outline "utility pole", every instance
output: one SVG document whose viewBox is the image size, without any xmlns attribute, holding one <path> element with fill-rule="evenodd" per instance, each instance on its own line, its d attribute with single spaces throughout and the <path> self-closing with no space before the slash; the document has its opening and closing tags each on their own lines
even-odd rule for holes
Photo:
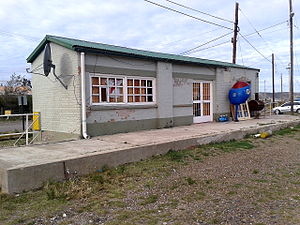
<svg viewBox="0 0 300 225">
<path fill-rule="evenodd" d="M 293 45 L 293 16 L 294 16 L 292 4 L 292 0 L 289 0 L 289 6 L 290 16 L 289 14 L 290 20 L 289 18 L 290 26 L 290 89 L 290 94 L 291 110 L 292 115 L 294 111 L 294 92 L 293 81 L 294 67 Z"/>
<path fill-rule="evenodd" d="M 274 82 L 275 76 L 275 68 L 274 57 L 274 53 L 272 53 L 272 105 L 273 109 L 275 106 L 274 101 L 275 103 L 275 80 Z"/>
<path fill-rule="evenodd" d="M 235 9 L 235 17 L 234 28 L 234 32 L 232 40 L 233 46 L 232 63 L 235 64 L 236 64 L 237 47 L 237 36 L 239 31 L 238 24 L 238 14 L 239 4 L 240 3 L 236 2 Z"/>
<path fill-rule="evenodd" d="M 282 102 L 283 99 L 283 86 L 281 85 L 283 85 L 282 81 L 283 83 L 282 74 L 281 72 L 281 78 L 280 87 L 281 93 L 281 97 L 280 98 Z"/>
</svg>

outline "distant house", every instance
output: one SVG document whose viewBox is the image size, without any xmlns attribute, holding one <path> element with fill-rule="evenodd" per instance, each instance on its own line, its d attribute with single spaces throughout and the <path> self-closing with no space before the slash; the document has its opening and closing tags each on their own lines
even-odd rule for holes
<svg viewBox="0 0 300 225">
<path fill-rule="evenodd" d="M 32 77 L 33 95 L 33 110 L 41 112 L 41 125 L 43 130 L 54 136 L 70 135 L 76 137 L 89 135 L 93 136 L 149 129 L 171 127 L 212 121 L 221 114 L 228 114 L 230 110 L 228 98 L 228 91 L 236 81 L 241 80 L 251 82 L 252 99 L 258 91 L 258 78 L 259 70 L 239 65 L 217 61 L 171 54 L 146 51 L 104 44 L 68 38 L 47 35 L 30 55 L 27 59 L 35 73 Z M 44 49 L 47 43 L 51 44 L 52 62 L 55 66 L 56 79 L 52 71 L 48 77 L 43 76 L 43 66 Z M 64 88 L 61 82 L 66 85 L 68 89 Z"/>
</svg>

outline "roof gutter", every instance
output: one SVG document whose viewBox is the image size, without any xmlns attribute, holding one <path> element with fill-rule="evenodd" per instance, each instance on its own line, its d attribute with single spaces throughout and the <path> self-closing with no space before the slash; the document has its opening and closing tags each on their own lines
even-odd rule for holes
<svg viewBox="0 0 300 225">
<path fill-rule="evenodd" d="M 80 53 L 81 69 L 80 73 L 81 75 L 81 126 L 82 136 L 85 140 L 86 139 L 90 138 L 87 133 L 86 115 L 86 101 L 85 84 L 85 53 L 83 52 Z"/>
</svg>

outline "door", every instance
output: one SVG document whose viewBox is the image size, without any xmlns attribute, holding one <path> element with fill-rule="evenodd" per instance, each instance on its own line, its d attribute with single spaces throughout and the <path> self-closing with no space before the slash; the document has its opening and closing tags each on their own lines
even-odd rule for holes
<svg viewBox="0 0 300 225">
<path fill-rule="evenodd" d="M 202 82 L 198 81 L 200 82 L 194 82 L 193 85 L 193 122 L 195 123 L 199 123 L 212 121 L 212 82 Z"/>
</svg>

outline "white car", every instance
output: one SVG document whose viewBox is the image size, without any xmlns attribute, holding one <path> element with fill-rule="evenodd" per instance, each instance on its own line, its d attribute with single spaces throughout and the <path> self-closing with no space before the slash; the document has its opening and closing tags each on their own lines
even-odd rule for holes
<svg viewBox="0 0 300 225">
<path fill-rule="evenodd" d="M 273 108 L 272 111 L 273 113 L 278 115 L 279 114 L 287 112 L 290 112 L 291 110 L 291 102 L 287 102 L 285 103 L 280 106 Z M 300 115 L 300 102 L 296 101 L 294 103 L 293 111 L 299 113 Z"/>
</svg>

